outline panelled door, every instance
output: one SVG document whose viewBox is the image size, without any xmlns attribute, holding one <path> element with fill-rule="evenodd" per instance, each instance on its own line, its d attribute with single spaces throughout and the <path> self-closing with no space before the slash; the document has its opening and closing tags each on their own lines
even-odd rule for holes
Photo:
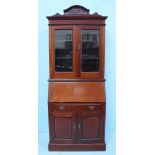
<svg viewBox="0 0 155 155">
<path fill-rule="evenodd" d="M 103 142 L 104 131 L 103 128 L 103 116 L 99 113 L 101 112 L 84 112 L 80 114 L 79 115 L 79 125 L 78 123 L 79 134 L 78 139 L 79 137 L 79 143 L 96 143 Z"/>
<path fill-rule="evenodd" d="M 77 39 L 76 40 L 77 32 L 77 31 L 75 26 L 70 26 L 53 26 L 49 28 L 50 33 L 49 37 L 53 37 L 49 39 L 50 51 L 53 51 L 51 52 L 50 53 L 50 78 L 54 77 L 59 78 L 65 77 L 68 78 L 73 78 L 80 75 L 77 74 L 77 56 L 78 58 L 76 45 Z"/>
<path fill-rule="evenodd" d="M 51 62 L 50 66 L 51 70 L 50 77 L 63 78 L 100 78 L 104 77 L 104 69 L 103 71 L 104 65 L 104 28 L 100 26 L 73 26 L 69 25 L 67 26 L 53 26 L 50 30 L 54 39 L 50 38 L 50 48 L 53 49 L 50 55 Z"/>
<path fill-rule="evenodd" d="M 102 27 L 98 26 L 79 26 L 80 37 L 80 41 L 79 43 L 81 48 L 80 49 L 80 77 L 85 78 L 96 78 L 103 77 L 103 63 L 104 59 L 103 50 L 103 34 Z"/>
<path fill-rule="evenodd" d="M 50 133 L 51 137 L 50 138 L 51 143 L 57 143 L 61 144 L 66 143 L 98 143 L 103 142 L 104 134 L 104 118 L 102 113 L 98 111 L 94 112 L 90 112 L 84 111 L 80 113 L 64 112 L 53 112 L 50 121 L 51 128 L 53 132 Z"/>
<path fill-rule="evenodd" d="M 53 112 L 52 115 L 51 120 L 50 118 L 51 122 L 51 128 L 53 131 L 51 134 L 51 142 L 58 143 L 74 143 L 75 141 L 75 122 L 76 124 L 75 118 L 75 114 L 71 112 Z"/>
</svg>

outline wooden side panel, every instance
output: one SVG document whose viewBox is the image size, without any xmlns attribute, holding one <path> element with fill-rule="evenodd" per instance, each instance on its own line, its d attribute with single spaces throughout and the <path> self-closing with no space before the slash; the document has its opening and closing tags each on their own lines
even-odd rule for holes
<svg viewBox="0 0 155 155">
<path fill-rule="evenodd" d="M 51 102 L 105 102 L 105 89 L 104 82 L 49 82 L 49 96 L 48 101 Z"/>
<path fill-rule="evenodd" d="M 100 77 L 104 78 L 102 77 L 104 77 L 104 73 L 105 67 L 104 68 L 105 64 L 105 26 L 101 26 L 100 29 Z"/>
</svg>

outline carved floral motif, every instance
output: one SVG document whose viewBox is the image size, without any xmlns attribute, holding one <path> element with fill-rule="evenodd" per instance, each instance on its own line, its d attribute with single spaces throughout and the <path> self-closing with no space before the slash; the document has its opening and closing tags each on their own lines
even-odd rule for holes
<svg viewBox="0 0 155 155">
<path fill-rule="evenodd" d="M 89 14 L 89 9 L 86 8 L 82 6 L 78 5 L 73 5 L 75 6 L 72 6 L 64 10 L 64 14 L 62 15 L 58 13 L 57 13 L 53 16 L 57 16 L 55 17 L 60 16 L 85 16 L 83 15 L 90 16 L 101 16 L 96 12 L 93 14 Z"/>
<path fill-rule="evenodd" d="M 64 15 L 75 15 L 73 16 L 78 15 L 89 15 L 89 12 L 85 12 L 87 11 L 80 9 L 82 8 L 74 8 L 69 11 L 64 13 Z"/>
</svg>

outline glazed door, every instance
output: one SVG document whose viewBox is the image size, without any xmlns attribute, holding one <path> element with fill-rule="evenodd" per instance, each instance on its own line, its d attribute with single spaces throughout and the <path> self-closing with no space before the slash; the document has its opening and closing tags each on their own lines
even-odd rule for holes
<svg viewBox="0 0 155 155">
<path fill-rule="evenodd" d="M 51 136 L 51 141 L 55 143 L 74 143 L 75 141 L 75 114 L 74 114 L 70 112 L 53 112 L 52 116 L 50 120 L 53 121 L 49 124 L 51 124 L 52 134 L 51 132 L 52 138 Z"/>
<path fill-rule="evenodd" d="M 76 49 L 77 51 L 76 44 L 77 40 L 76 39 L 77 32 L 75 26 L 52 26 L 54 27 L 50 27 L 50 32 L 51 30 L 50 37 L 52 36 L 52 38 L 50 38 L 50 78 L 54 78 L 52 77 L 59 78 L 73 78 L 77 76 L 77 63 L 76 56 L 77 58 L 76 52 L 77 54 Z"/>
<path fill-rule="evenodd" d="M 66 26 L 54 26 L 50 27 L 50 39 L 49 45 L 50 43 L 50 78 L 103 78 L 104 76 L 104 27 L 102 26 L 85 26 L 70 25 Z"/>
<path fill-rule="evenodd" d="M 81 26 L 79 27 L 80 43 L 80 48 L 81 46 L 80 53 L 80 76 L 83 78 L 103 78 L 104 76 L 103 74 L 104 72 L 103 67 L 104 69 L 104 64 L 103 66 L 104 60 L 104 47 L 103 49 L 104 44 L 103 35 L 104 37 L 103 31 L 103 27 L 97 26 Z"/>
<path fill-rule="evenodd" d="M 103 116 L 99 114 L 101 113 L 99 112 L 84 112 L 80 114 L 79 115 L 79 119 L 78 123 L 79 122 L 78 126 L 79 132 L 79 143 L 96 143 L 103 142 L 103 137 L 104 133 L 103 128 Z"/>
</svg>

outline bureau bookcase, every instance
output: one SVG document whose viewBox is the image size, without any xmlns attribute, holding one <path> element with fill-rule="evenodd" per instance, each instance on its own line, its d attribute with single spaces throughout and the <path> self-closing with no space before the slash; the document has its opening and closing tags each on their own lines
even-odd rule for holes
<svg viewBox="0 0 155 155">
<path fill-rule="evenodd" d="M 48 104 L 49 130 L 49 142 L 48 147 L 49 151 L 76 151 L 80 150 L 87 151 L 104 150 L 106 149 L 105 138 L 105 120 L 106 108 L 105 85 L 104 75 L 105 55 L 105 21 L 108 16 L 102 16 L 97 13 L 90 14 L 88 9 L 79 5 L 75 5 L 64 10 L 64 14 L 62 15 L 58 13 L 52 16 L 47 16 L 49 28 L 49 73 Z"/>
</svg>

